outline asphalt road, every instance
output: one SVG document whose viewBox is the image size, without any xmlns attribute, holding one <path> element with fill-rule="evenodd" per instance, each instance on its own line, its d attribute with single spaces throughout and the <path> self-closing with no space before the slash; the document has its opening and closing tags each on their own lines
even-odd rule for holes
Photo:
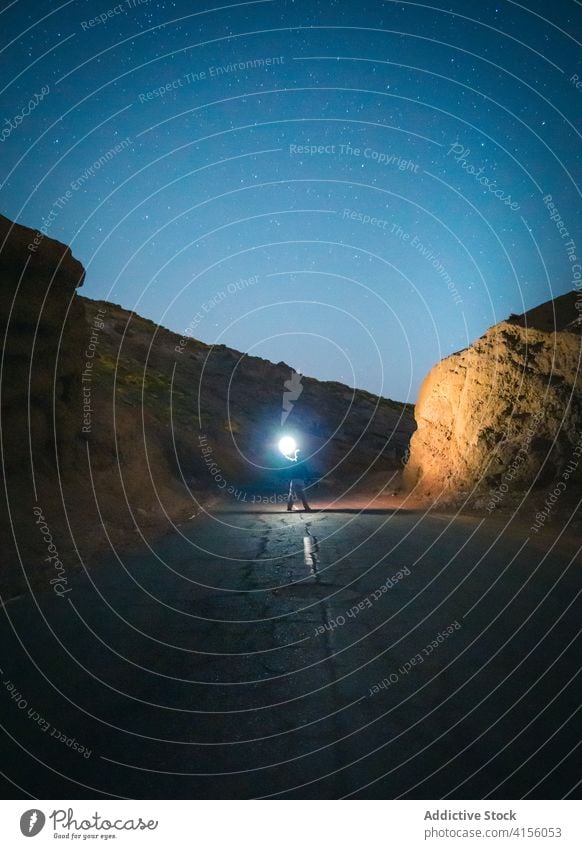
<svg viewBox="0 0 582 849">
<path fill-rule="evenodd" d="M 527 537 L 527 529 L 505 528 L 503 521 L 433 515 L 411 510 L 333 510 L 293 514 L 236 502 L 212 517 L 201 514 L 141 555 L 109 556 L 86 572 L 68 576 L 70 592 L 59 598 L 50 590 L 6 604 L 0 623 L 3 797 L 67 799 L 99 797 L 144 798 L 557 798 L 577 795 L 580 778 L 580 561 L 575 559 L 580 541 L 573 535 Z"/>
</svg>

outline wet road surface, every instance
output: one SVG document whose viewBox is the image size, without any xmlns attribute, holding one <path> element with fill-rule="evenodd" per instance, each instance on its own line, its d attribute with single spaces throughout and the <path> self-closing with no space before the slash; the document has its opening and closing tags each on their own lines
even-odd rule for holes
<svg viewBox="0 0 582 849">
<path fill-rule="evenodd" d="M 139 555 L 113 556 L 68 580 L 72 590 L 61 598 L 49 591 L 7 603 L 0 624 L 3 797 L 71 798 L 341 798 L 557 798 L 573 793 L 580 778 L 580 562 L 575 560 L 580 541 L 572 535 L 527 537 L 527 529 L 504 531 L 503 521 L 389 510 L 332 510 L 307 514 L 232 505 L 211 517 L 202 514 Z"/>
</svg>

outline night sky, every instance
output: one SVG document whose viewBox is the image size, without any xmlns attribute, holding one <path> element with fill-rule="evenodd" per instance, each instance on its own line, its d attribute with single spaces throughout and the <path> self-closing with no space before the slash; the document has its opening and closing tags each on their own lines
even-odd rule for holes
<svg viewBox="0 0 582 849">
<path fill-rule="evenodd" d="M 30 2 L 2 4 L 1 212 L 69 245 L 88 270 L 83 295 L 110 300 L 177 331 L 288 364 L 307 375 L 348 383 L 403 401 L 415 401 L 422 379 L 437 360 L 467 345 L 497 321 L 572 289 L 581 251 L 579 117 L 582 104 L 581 6 L 573 0 L 478 3 L 276 0 L 218 5 L 204 2 Z"/>
</svg>

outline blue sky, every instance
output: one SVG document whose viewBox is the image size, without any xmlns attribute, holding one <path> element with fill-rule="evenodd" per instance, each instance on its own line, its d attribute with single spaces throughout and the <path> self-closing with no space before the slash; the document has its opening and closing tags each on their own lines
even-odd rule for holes
<svg viewBox="0 0 582 849">
<path fill-rule="evenodd" d="M 580 149 L 576 123 L 582 101 L 579 55 L 580 9 L 572 3 L 461 3 L 334 2 L 272 1 L 215 6 L 178 2 L 71 3 L 11 4 L 0 17 L 4 31 L 0 211 L 23 223 L 67 243 L 88 270 L 83 294 L 119 303 L 174 330 L 280 361 L 317 378 L 338 380 L 401 400 L 415 401 L 421 379 L 438 359 L 467 345 L 493 323 L 572 288 L 572 263 L 545 198 L 549 193 L 572 239 L 580 228 Z"/>
</svg>

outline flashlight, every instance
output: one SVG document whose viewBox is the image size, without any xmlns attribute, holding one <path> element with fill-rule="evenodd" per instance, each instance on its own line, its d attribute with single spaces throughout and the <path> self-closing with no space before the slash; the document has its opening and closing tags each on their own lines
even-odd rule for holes
<svg viewBox="0 0 582 849">
<path fill-rule="evenodd" d="M 295 440 L 289 436 L 285 436 L 281 438 L 278 444 L 279 449 L 282 454 L 289 459 L 294 459 L 294 456 L 297 449 L 297 445 Z"/>
</svg>

